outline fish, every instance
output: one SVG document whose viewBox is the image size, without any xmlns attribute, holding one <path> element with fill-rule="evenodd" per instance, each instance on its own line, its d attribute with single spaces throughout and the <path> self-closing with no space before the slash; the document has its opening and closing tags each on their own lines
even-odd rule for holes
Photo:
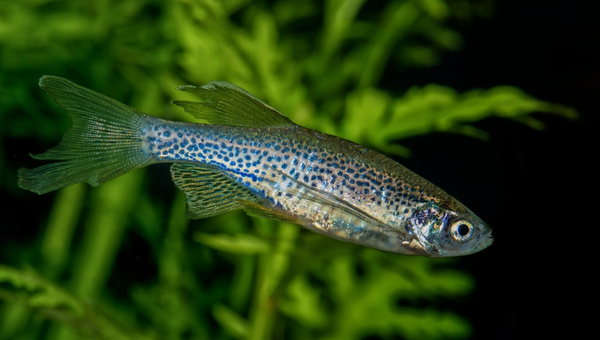
<svg viewBox="0 0 600 340">
<path fill-rule="evenodd" d="M 173 182 L 185 194 L 187 218 L 200 219 L 240 209 L 253 216 L 259 216 L 296 224 L 331 238 L 393 253 L 434 257 L 447 257 L 474 254 L 493 243 L 492 229 L 463 204 L 436 186 L 385 155 L 351 141 L 300 126 L 275 109 L 241 88 L 229 82 L 213 81 L 202 86 L 186 85 L 177 89 L 197 95 L 200 101 L 174 101 L 183 111 L 209 123 L 192 123 L 166 120 L 146 114 L 101 94 L 60 77 L 47 75 L 40 78 L 39 85 L 71 117 L 72 125 L 58 145 L 41 154 L 31 155 L 36 160 L 52 161 L 33 169 L 18 169 L 18 186 L 41 195 L 77 183 L 84 182 L 97 186 L 134 169 L 157 163 L 171 163 L 170 172 Z"/>
</svg>

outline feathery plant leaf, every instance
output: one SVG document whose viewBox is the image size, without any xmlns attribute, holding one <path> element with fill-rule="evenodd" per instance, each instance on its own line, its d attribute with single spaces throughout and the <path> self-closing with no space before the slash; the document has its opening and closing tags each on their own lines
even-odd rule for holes
<svg viewBox="0 0 600 340">
<path fill-rule="evenodd" d="M 487 139 L 487 133 L 466 124 L 478 121 L 493 116 L 506 118 L 521 122 L 539 130 L 544 124 L 529 115 L 533 112 L 541 112 L 558 115 L 571 119 L 576 119 L 578 115 L 576 111 L 570 108 L 537 100 L 515 87 L 501 86 L 486 90 L 477 89 L 461 94 L 450 88 L 432 84 L 421 88 L 412 87 L 402 98 L 393 98 L 381 91 L 371 89 L 349 93 L 347 100 L 346 114 L 342 120 L 340 132 L 358 143 L 369 144 L 386 152 L 407 155 L 408 151 L 392 143 L 404 138 L 435 132 L 449 132 L 460 133 L 482 139 Z"/>
<path fill-rule="evenodd" d="M 69 324 L 78 332 L 80 337 L 87 339 L 151 339 L 148 335 L 130 328 L 124 328 L 75 296 L 41 277 L 31 269 L 22 271 L 8 266 L 0 265 L 0 284 L 4 284 L 0 292 L 4 299 L 27 305 L 36 311 L 45 318 L 58 320 Z"/>
</svg>

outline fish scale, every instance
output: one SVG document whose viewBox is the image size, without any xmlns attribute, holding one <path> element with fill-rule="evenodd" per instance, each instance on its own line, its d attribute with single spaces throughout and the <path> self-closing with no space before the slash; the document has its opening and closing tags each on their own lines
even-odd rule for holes
<svg viewBox="0 0 600 340">
<path fill-rule="evenodd" d="M 40 86 L 65 108 L 73 120 L 73 126 L 58 146 L 34 158 L 56 161 L 35 169 L 19 169 L 19 186 L 41 194 L 78 182 L 98 185 L 132 169 L 156 163 L 172 163 L 171 174 L 176 185 L 185 193 L 189 218 L 201 218 L 241 208 L 252 214 L 295 223 L 333 238 L 392 252 L 433 257 L 465 255 L 479 251 L 492 243 L 491 230 L 475 214 L 442 190 L 386 156 L 347 140 L 298 126 L 271 107 L 237 86 L 224 82 L 212 82 L 204 86 L 186 86 L 178 88 L 198 95 L 203 102 L 173 102 L 198 118 L 208 120 L 210 124 L 197 124 L 168 121 L 146 115 L 100 94 L 58 77 L 46 76 L 40 80 Z"/>
</svg>

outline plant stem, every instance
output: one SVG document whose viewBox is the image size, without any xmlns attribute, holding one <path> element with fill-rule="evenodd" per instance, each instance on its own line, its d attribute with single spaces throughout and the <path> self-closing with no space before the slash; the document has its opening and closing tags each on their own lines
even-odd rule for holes
<svg viewBox="0 0 600 340">
<path fill-rule="evenodd" d="M 262 219 L 256 223 L 264 223 L 275 224 L 276 230 L 272 233 L 276 238 L 276 243 L 273 251 L 260 256 L 258 262 L 256 282 L 255 295 L 250 317 L 251 326 L 249 339 L 256 340 L 271 339 L 273 331 L 274 321 L 277 315 L 277 310 L 278 298 L 275 293 L 278 291 L 278 287 L 289 268 L 290 257 L 292 251 L 295 247 L 295 242 L 299 231 L 298 227 L 285 223 L 277 223 Z"/>
</svg>

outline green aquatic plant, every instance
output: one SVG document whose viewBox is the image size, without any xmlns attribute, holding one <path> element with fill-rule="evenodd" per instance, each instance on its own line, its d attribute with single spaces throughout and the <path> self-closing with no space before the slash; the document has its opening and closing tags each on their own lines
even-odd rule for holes
<svg viewBox="0 0 600 340">
<path fill-rule="evenodd" d="M 472 329 L 467 318 L 451 311 L 416 307 L 401 301 L 460 299 L 473 291 L 474 281 L 468 273 L 455 269 L 455 260 L 437 260 L 388 254 L 335 241 L 299 230 L 298 226 L 233 213 L 197 221 L 186 220 L 183 194 L 171 187 L 167 174 L 160 169 L 135 171 L 93 189 L 79 184 L 57 192 L 48 211 L 42 208 L 38 217 L 23 214 L 2 228 L 27 229 L 39 235 L 29 237 L 24 247 L 3 238 L 0 253 L 0 338 L 88 339 L 256 339 L 285 338 L 360 339 L 368 336 L 439 339 L 468 337 Z M 0 87 L 1 143 L 19 140 L 20 144 L 52 146 L 69 124 L 64 114 L 35 86 L 41 74 L 60 74 L 139 109 L 168 119 L 191 120 L 168 101 L 187 97 L 174 89 L 181 84 L 203 84 L 213 80 L 228 80 L 243 87 L 302 125 L 346 138 L 393 155 L 408 155 L 409 150 L 397 143 L 404 138 L 436 132 L 454 132 L 484 139 L 488 134 L 470 124 L 491 116 L 516 120 L 536 129 L 543 126 L 531 114 L 539 111 L 574 118 L 574 110 L 538 100 L 514 87 L 506 86 L 462 92 L 440 85 L 391 87 L 384 77 L 400 78 L 403 70 L 433 67 L 448 53 L 461 49 L 461 35 L 446 24 L 451 16 L 466 18 L 492 12 L 488 1 L 457 8 L 442 0 L 397 0 L 375 4 L 358 0 L 252 2 L 244 0 L 213 1 L 93 1 L 26 0 L 1 2 L 0 11 Z M 41 199 L 16 188 L 16 167 L 8 160 L 18 151 L 3 152 L 0 158 L 0 179 L 3 190 L 27 206 L 36 206 Z"/>
</svg>

